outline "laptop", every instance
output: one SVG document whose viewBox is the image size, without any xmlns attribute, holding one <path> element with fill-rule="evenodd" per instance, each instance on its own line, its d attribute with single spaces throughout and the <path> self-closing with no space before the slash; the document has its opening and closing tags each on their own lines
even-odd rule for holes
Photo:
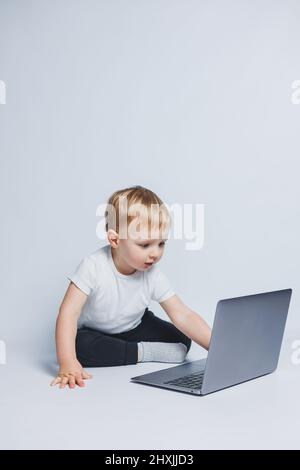
<svg viewBox="0 0 300 470">
<path fill-rule="evenodd" d="M 194 361 L 187 361 L 180 365 L 130 378 L 131 382 L 138 383 L 201 396 L 224 389 L 273 372 L 277 367 L 292 291 L 292 288 L 220 300 L 217 304 L 209 350 L 206 358 Z"/>
</svg>

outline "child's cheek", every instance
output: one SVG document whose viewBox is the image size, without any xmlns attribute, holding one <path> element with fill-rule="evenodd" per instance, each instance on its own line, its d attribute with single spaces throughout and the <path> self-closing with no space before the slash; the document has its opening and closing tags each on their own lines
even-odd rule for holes
<svg viewBox="0 0 300 470">
<path fill-rule="evenodd" d="M 144 262 L 144 257 L 142 252 L 140 253 L 135 254 L 133 260 L 132 259 L 133 263 L 133 264 L 138 265 L 139 265 Z"/>
</svg>

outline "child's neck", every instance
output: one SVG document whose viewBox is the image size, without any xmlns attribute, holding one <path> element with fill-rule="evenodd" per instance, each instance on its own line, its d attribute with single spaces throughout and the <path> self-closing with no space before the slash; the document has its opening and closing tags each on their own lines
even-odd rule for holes
<svg viewBox="0 0 300 470">
<path fill-rule="evenodd" d="M 110 246 L 111 250 L 112 258 L 117 270 L 122 274 L 125 275 L 130 275 L 135 273 L 137 271 L 126 263 L 123 259 L 118 256 L 118 251 L 111 247 Z"/>
</svg>

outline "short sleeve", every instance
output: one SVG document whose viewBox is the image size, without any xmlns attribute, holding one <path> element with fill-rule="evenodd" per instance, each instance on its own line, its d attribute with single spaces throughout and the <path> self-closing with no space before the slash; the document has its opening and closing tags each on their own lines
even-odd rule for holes
<svg viewBox="0 0 300 470">
<path fill-rule="evenodd" d="M 86 256 L 80 263 L 72 274 L 66 276 L 71 281 L 87 295 L 89 295 L 94 288 L 96 284 L 96 273 L 95 264 L 92 259 Z"/>
<path fill-rule="evenodd" d="M 151 299 L 160 302 L 167 300 L 167 299 L 172 296 L 176 294 L 175 293 L 170 284 L 168 279 L 164 273 L 159 270 L 158 270 L 154 279 L 154 284 L 152 292 Z"/>
</svg>

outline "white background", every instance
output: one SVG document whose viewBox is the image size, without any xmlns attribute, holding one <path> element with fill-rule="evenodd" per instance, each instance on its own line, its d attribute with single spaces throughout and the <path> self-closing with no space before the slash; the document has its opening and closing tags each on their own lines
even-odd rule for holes
<svg viewBox="0 0 300 470">
<path fill-rule="evenodd" d="M 0 79 L 6 83 L 6 105 L 0 105 L 1 302 L 0 337 L 7 346 L 7 364 L 0 367 L 2 377 L 1 448 L 192 448 L 296 446 L 295 425 L 297 414 L 296 383 L 299 379 L 300 365 L 291 364 L 292 342 L 300 338 L 299 305 L 299 137 L 300 105 L 291 104 L 292 82 L 300 78 L 299 55 L 300 27 L 300 6 L 298 1 L 202 1 L 190 0 L 60 1 L 0 0 Z M 84 256 L 103 244 L 96 236 L 96 209 L 114 190 L 140 183 L 156 192 L 167 204 L 205 203 L 205 242 L 201 251 L 186 251 L 184 241 L 169 240 L 161 265 L 181 299 L 212 323 L 218 299 L 284 288 L 293 288 L 279 371 L 273 376 L 216 394 L 204 399 L 128 383 L 131 376 L 163 367 L 161 363 L 93 370 L 94 378 L 85 390 L 56 390 L 48 386 L 55 371 L 54 327 L 58 308 L 68 284 L 66 276 Z M 197 359 L 206 353 L 194 343 L 189 357 Z M 158 316 L 168 319 L 158 304 L 150 306 Z M 58 432 L 57 423 L 68 422 Z"/>
</svg>

